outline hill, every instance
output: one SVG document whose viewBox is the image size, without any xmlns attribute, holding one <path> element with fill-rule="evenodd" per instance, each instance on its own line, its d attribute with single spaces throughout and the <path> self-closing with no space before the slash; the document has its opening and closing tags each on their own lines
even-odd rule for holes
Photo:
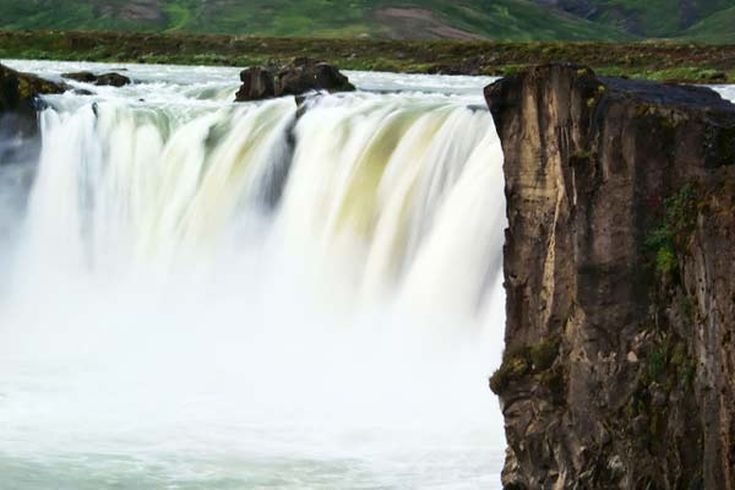
<svg viewBox="0 0 735 490">
<path fill-rule="evenodd" d="M 202 33 L 271 36 L 379 38 L 384 39 L 489 39 L 506 41 L 553 40 L 575 41 L 580 40 L 613 41 L 682 37 L 714 42 L 734 38 L 735 24 L 726 21 L 732 18 L 735 0 L 553 0 L 434 0 L 414 1 L 376 0 L 5 0 L 0 1 L 0 29 L 12 30 L 27 29 L 90 30 Z"/>
<path fill-rule="evenodd" d="M 735 44 L 735 7 L 731 7 L 708 17 L 694 25 L 685 32 L 685 38 L 695 41 L 714 43 L 724 43 Z"/>
<path fill-rule="evenodd" d="M 550 4 L 556 8 L 593 22 L 610 27 L 627 34 L 644 38 L 665 38 L 682 36 L 688 28 L 724 10 L 735 6 L 735 0 L 572 0 L 548 0 Z M 735 25 L 730 29 L 735 33 Z M 543 2 L 547 0 L 537 0 Z"/>
</svg>

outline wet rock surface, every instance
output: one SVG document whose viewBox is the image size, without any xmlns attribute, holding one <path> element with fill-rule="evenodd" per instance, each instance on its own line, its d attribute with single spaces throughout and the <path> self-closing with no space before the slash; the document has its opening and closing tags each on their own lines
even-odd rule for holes
<svg viewBox="0 0 735 490">
<path fill-rule="evenodd" d="M 331 65 L 306 58 L 299 58 L 286 65 L 274 65 L 251 67 L 242 71 L 240 75 L 242 85 L 236 95 L 236 101 L 242 102 L 247 101 L 259 100 L 290 95 L 298 96 L 313 91 L 343 92 L 356 90 L 354 86 L 349 82 L 348 78 Z"/>
<path fill-rule="evenodd" d="M 0 64 L 0 123 L 4 134 L 32 135 L 36 130 L 36 112 L 41 106 L 38 96 L 44 94 L 55 94 L 62 93 L 69 88 L 65 85 L 40 78 L 34 75 L 19 72 Z"/>
<path fill-rule="evenodd" d="M 735 160 L 735 107 L 709 89 L 600 78 L 584 66 L 552 65 L 533 68 L 494 83 L 485 92 L 503 146 L 508 220 L 504 261 L 507 321 L 503 364 L 491 379 L 491 387 L 500 396 L 509 447 L 502 481 L 506 488 L 696 488 L 735 489 Z"/>
<path fill-rule="evenodd" d="M 64 78 L 81 82 L 93 84 L 99 86 L 106 86 L 121 87 L 132 83 L 131 79 L 125 76 L 115 72 L 105 73 L 97 75 L 88 71 L 65 73 L 61 75 Z"/>
<path fill-rule="evenodd" d="M 65 85 L 40 78 L 32 74 L 22 73 L 0 64 L 0 112 L 9 111 L 24 111 L 28 109 L 34 109 L 36 104 L 35 100 L 38 95 L 45 94 L 55 94 L 62 93 L 68 89 Z"/>
</svg>

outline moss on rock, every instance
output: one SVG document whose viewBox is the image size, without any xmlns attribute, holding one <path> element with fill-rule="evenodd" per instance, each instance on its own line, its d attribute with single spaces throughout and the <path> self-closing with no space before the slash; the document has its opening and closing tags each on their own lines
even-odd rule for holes
<svg viewBox="0 0 735 490">
<path fill-rule="evenodd" d="M 497 395 L 510 383 L 527 375 L 536 375 L 547 374 L 539 379 L 543 385 L 555 389 L 559 386 L 558 372 L 550 375 L 546 372 L 552 368 L 559 352 L 560 339 L 558 335 L 552 335 L 543 338 L 534 344 L 507 351 L 504 355 L 502 364 L 490 378 L 490 387 Z"/>
</svg>

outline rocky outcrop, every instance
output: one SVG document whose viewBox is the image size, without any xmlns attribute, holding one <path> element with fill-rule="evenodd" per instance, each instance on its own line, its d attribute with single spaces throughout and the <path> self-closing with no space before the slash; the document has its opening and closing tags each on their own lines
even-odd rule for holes
<svg viewBox="0 0 735 490">
<path fill-rule="evenodd" d="M 63 73 L 61 77 L 71 80 L 93 84 L 99 86 L 106 86 L 121 87 L 132 83 L 131 79 L 125 76 L 115 72 L 105 73 L 98 75 L 88 71 Z"/>
<path fill-rule="evenodd" d="M 503 364 L 491 379 L 491 388 L 500 396 L 509 448 L 502 478 L 506 488 L 696 488 L 735 489 L 735 244 L 735 108 L 709 89 L 600 78 L 587 68 L 556 65 L 533 68 L 490 85 L 485 92 L 504 150 L 508 219 L 504 263 L 507 321 Z"/>
<path fill-rule="evenodd" d="M 297 96 L 312 91 L 320 91 L 337 92 L 354 91 L 355 87 L 349 82 L 348 78 L 331 65 L 305 58 L 301 58 L 283 66 L 277 66 L 273 65 L 252 67 L 241 71 L 240 78 L 243 83 L 236 95 L 236 101 L 240 102 L 266 99 L 276 97 L 291 95 Z"/>
<path fill-rule="evenodd" d="M 35 113 L 38 108 L 38 96 L 42 94 L 56 94 L 61 93 L 68 89 L 65 85 L 46 80 L 33 75 L 19 72 L 0 64 L 0 114 L 3 134 L 12 134 L 29 135 L 34 133 L 36 129 L 36 120 Z"/>
<path fill-rule="evenodd" d="M 32 110 L 36 107 L 35 100 L 39 94 L 55 94 L 62 93 L 69 88 L 64 85 L 43 79 L 34 75 L 19 72 L 0 64 L 0 112 L 11 111 L 21 111 Z"/>
</svg>

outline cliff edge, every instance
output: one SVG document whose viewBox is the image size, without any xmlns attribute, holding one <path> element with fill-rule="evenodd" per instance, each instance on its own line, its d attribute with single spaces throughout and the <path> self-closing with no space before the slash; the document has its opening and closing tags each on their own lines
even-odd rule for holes
<svg viewBox="0 0 735 490">
<path fill-rule="evenodd" d="M 60 94 L 69 88 L 63 84 L 52 82 L 30 74 L 22 73 L 0 64 L 0 123 L 0 129 L 24 135 L 36 133 L 36 112 L 39 106 L 38 96 L 44 94 Z"/>
<path fill-rule="evenodd" d="M 508 226 L 504 256 L 507 321 L 503 364 L 490 380 L 491 388 L 500 396 L 509 447 L 502 480 L 506 488 L 680 488 L 735 489 L 735 107 L 707 88 L 667 85 L 597 77 L 590 69 L 575 65 L 538 66 L 490 85 L 485 92 L 504 149 Z"/>
</svg>

